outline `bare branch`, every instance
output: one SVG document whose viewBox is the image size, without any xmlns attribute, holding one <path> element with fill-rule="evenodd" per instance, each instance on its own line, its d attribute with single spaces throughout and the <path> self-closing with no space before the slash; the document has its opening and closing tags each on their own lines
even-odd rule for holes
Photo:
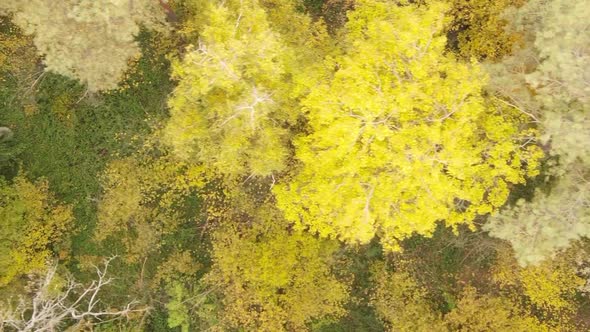
<svg viewBox="0 0 590 332">
<path fill-rule="evenodd" d="M 511 103 L 501 98 L 496 97 L 494 96 L 495 99 L 519 111 L 533 119 L 535 123 L 539 123 L 540 122 L 538 118 L 534 115 Z"/>
<path fill-rule="evenodd" d="M 135 309 L 139 302 L 131 301 L 122 310 L 96 310 L 100 301 L 98 293 L 114 279 L 106 277 L 109 265 L 116 255 L 104 261 L 102 268 L 95 267 L 98 279 L 86 287 L 70 278 L 61 293 L 57 295 L 51 295 L 50 286 L 56 275 L 57 264 L 50 266 L 46 273 L 39 281 L 38 287 L 30 299 L 21 297 L 16 306 L 12 306 L 8 303 L 0 304 L 0 330 L 5 326 L 19 332 L 47 332 L 64 329 L 70 325 L 86 321 L 90 322 L 94 321 L 103 322 L 128 316 L 134 312 L 146 312 L 148 308 Z"/>
</svg>

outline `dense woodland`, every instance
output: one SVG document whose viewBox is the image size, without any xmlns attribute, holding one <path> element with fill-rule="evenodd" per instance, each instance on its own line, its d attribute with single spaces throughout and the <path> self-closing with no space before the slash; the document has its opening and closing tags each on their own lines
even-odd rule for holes
<svg viewBox="0 0 590 332">
<path fill-rule="evenodd" d="M 404 331 L 413 332 L 464 331 L 590 331 L 590 0 L 0 0 L 0 331 Z"/>
</svg>

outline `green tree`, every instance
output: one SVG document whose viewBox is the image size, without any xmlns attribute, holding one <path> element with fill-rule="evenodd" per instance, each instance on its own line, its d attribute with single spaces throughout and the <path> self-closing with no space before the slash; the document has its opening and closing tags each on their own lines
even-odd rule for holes
<svg viewBox="0 0 590 332">
<path fill-rule="evenodd" d="M 486 79 L 477 66 L 460 63 L 444 52 L 446 40 L 441 34 L 444 25 L 446 6 L 435 1 L 428 6 L 405 5 L 398 6 L 390 1 L 359 1 L 355 11 L 350 13 L 344 43 L 344 55 L 325 61 L 327 68 L 337 68 L 332 77 L 323 81 L 303 102 L 311 130 L 309 134 L 295 139 L 296 155 L 301 165 L 291 182 L 274 187 L 278 205 L 298 229 L 308 228 L 322 236 L 335 237 L 351 243 L 367 243 L 377 234 L 387 250 L 399 249 L 398 241 L 416 233 L 428 236 L 434 231 L 437 221 L 443 220 L 450 226 L 470 224 L 477 215 L 484 215 L 503 205 L 507 197 L 510 184 L 523 183 L 526 177 L 536 174 L 540 149 L 525 142 L 527 138 L 535 135 L 534 130 L 526 128 L 526 118 L 516 110 L 484 98 L 482 92 Z"/>
<path fill-rule="evenodd" d="M 566 101 L 578 100 L 587 105 L 590 101 L 590 74 L 586 69 L 590 64 L 590 37 L 588 33 L 590 29 L 586 23 L 590 13 L 590 1 L 584 0 L 573 3 L 566 0 L 554 0 L 550 1 L 534 0 L 527 3 L 517 14 L 517 24 L 521 22 L 534 34 L 534 46 L 538 53 L 540 64 L 533 73 L 527 75 L 527 81 L 544 99 L 549 97 Z"/>
</svg>

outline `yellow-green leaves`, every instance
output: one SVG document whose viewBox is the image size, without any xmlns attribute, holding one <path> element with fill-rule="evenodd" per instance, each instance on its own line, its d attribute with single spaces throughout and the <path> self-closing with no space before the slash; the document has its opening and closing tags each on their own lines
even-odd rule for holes
<svg viewBox="0 0 590 332">
<path fill-rule="evenodd" d="M 282 44 L 278 35 L 270 30 L 263 10 L 257 5 L 257 1 L 247 0 L 243 1 L 230 1 L 224 5 L 209 5 L 204 15 L 207 20 L 197 44 L 190 48 L 182 61 L 177 61 L 173 67 L 173 76 L 180 81 L 169 103 L 172 116 L 166 128 L 166 141 L 173 147 L 176 154 L 186 160 L 206 163 L 220 173 L 232 175 L 253 175 L 266 176 L 283 169 L 288 152 L 285 146 L 288 132 L 286 128 L 297 116 L 289 99 L 288 85 L 289 81 L 285 66 L 285 57 L 289 50 Z"/>
<path fill-rule="evenodd" d="M 467 287 L 463 292 L 460 299 L 457 304 L 457 308 L 445 316 L 445 322 L 449 331 L 474 332 L 501 331 L 526 331 L 537 332 L 562 331 L 558 329 L 553 330 L 543 324 L 535 317 L 526 313 L 525 311 L 519 308 L 517 304 L 511 302 L 509 298 L 498 297 L 491 295 L 478 295 L 476 289 L 472 287 Z"/>
<path fill-rule="evenodd" d="M 252 226 L 240 225 L 238 220 L 229 220 L 213 233 L 213 269 L 206 277 L 206 283 L 223 294 L 223 312 L 219 313 L 222 330 L 241 328 L 250 331 L 306 331 L 305 325 L 315 319 L 340 316 L 344 313 L 343 304 L 346 298 L 348 288 L 345 283 L 336 279 L 330 270 L 334 251 L 338 248 L 337 243 L 316 238 L 306 233 L 293 232 L 281 218 L 280 213 L 270 206 L 263 206 L 249 222 Z"/>
<path fill-rule="evenodd" d="M 552 327 L 549 331 L 573 331 L 577 330 L 574 326 L 575 318 L 579 313 L 579 297 L 585 292 L 584 288 L 587 284 L 588 271 L 585 267 L 588 261 L 588 248 L 583 245 L 575 245 L 570 248 L 561 251 L 556 255 L 538 264 L 525 267 L 518 266 L 519 262 L 515 259 L 513 250 L 508 246 L 504 248 L 498 248 L 497 256 L 493 269 L 493 281 L 498 287 L 499 292 L 512 299 L 514 303 L 521 307 L 523 311 L 534 313 L 537 317 L 542 318 L 542 322 Z M 520 248 L 515 248 L 516 254 Z"/>
<path fill-rule="evenodd" d="M 526 1 L 522 0 L 480 0 L 476 1 L 462 0 L 447 0 L 451 5 L 449 16 L 453 19 L 448 30 L 456 34 L 458 50 L 460 55 L 468 59 L 472 57 L 479 59 L 494 60 L 498 60 L 503 56 L 511 53 L 514 47 L 521 43 L 522 36 L 517 32 L 507 28 L 508 23 L 504 16 L 505 11 L 512 6 L 520 6 Z"/>
<path fill-rule="evenodd" d="M 185 216 L 182 209 L 185 198 L 196 189 L 203 186 L 200 167 L 188 167 L 184 164 L 165 156 L 157 158 L 139 154 L 136 156 L 112 161 L 108 166 L 103 176 L 103 182 L 104 194 L 100 202 L 98 212 L 98 226 L 95 235 L 95 240 L 102 241 L 114 235 L 122 242 L 126 250 L 125 257 L 128 261 L 136 262 L 159 248 L 162 235 L 174 232 L 180 223 L 185 222 Z"/>
<path fill-rule="evenodd" d="M 67 238 L 67 232 L 72 228 L 74 219 L 71 207 L 57 203 L 49 191 L 47 182 L 43 180 L 33 183 L 29 182 L 23 175 L 18 175 L 12 184 L 8 184 L 4 180 L 0 180 L 0 286 L 4 286 L 19 275 L 45 269 L 47 265 L 61 245 L 65 243 Z"/>
<path fill-rule="evenodd" d="M 489 213 L 505 203 L 510 183 L 523 183 L 525 175 L 535 175 L 539 150 L 526 144 L 526 135 L 535 132 L 521 131 L 526 119 L 517 111 L 484 99 L 481 89 L 486 79 L 476 64 L 466 65 L 444 53 L 445 39 L 442 35 L 446 6 L 435 1 L 428 6 L 396 6 L 386 1 L 360 1 L 357 8 L 350 16 L 345 43 L 345 54 L 335 60 L 337 69 L 332 78 L 323 82 L 303 101 L 312 132 L 295 140 L 297 156 L 302 165 L 298 173 L 290 183 L 278 186 L 275 191 L 279 205 L 289 220 L 295 222 L 298 228 L 307 228 L 323 236 L 334 237 L 353 243 L 366 243 L 378 234 L 387 250 L 398 250 L 398 241 L 415 232 L 427 236 L 431 234 L 438 221 L 445 221 L 448 225 L 469 224 L 476 216 Z"/>
<path fill-rule="evenodd" d="M 35 50 L 32 46 L 32 38 L 28 36 L 23 35 L 21 31 L 14 25 L 10 21 L 8 17 L 0 16 L 0 50 L 0 73 L 1 75 L 0 82 L 4 83 L 9 76 L 6 74 L 11 74 L 21 79 L 34 73 L 36 63 L 38 59 Z"/>
<path fill-rule="evenodd" d="M 425 331 L 440 332 L 447 331 L 444 326 L 441 315 L 434 310 L 428 301 L 426 290 L 417 283 L 408 272 L 401 268 L 396 267 L 397 271 L 393 272 L 388 270 L 387 265 L 382 262 L 378 262 L 371 268 L 372 276 L 372 283 L 374 288 L 371 295 L 371 305 L 374 309 L 389 331 L 411 332 L 418 331 Z"/>
</svg>

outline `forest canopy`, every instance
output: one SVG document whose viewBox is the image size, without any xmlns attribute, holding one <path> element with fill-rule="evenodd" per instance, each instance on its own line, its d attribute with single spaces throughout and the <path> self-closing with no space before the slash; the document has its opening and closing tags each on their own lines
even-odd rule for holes
<svg viewBox="0 0 590 332">
<path fill-rule="evenodd" d="M 0 331 L 426 331 L 590 331 L 590 14 L 590 0 L 222 0 L 5 0 L 0 3 Z"/>
</svg>

